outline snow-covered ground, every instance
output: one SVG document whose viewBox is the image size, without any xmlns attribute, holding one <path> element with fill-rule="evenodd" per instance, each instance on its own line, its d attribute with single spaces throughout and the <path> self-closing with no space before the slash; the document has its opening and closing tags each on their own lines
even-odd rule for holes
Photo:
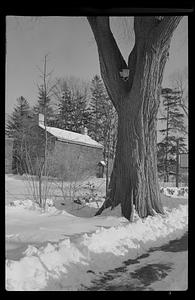
<svg viewBox="0 0 195 300">
<path fill-rule="evenodd" d="M 94 279 L 100 277 L 102 273 L 113 268 L 120 267 L 122 262 L 127 259 L 134 259 L 146 252 L 152 247 L 160 246 L 171 240 L 179 238 L 188 230 L 188 207 L 184 198 L 182 202 L 175 207 L 165 207 L 165 216 L 157 215 L 142 220 L 136 215 L 133 223 L 129 223 L 125 218 L 120 217 L 118 213 L 118 207 L 113 211 L 112 216 L 108 216 L 107 209 L 101 216 L 88 218 L 80 217 L 71 214 L 64 210 L 58 210 L 53 205 L 53 201 L 48 201 L 46 212 L 42 212 L 39 208 L 34 206 L 31 200 L 23 201 L 19 201 L 6 206 L 6 289 L 18 291 L 57 290 L 83 290 L 84 286 L 89 287 Z M 177 199 L 166 198 L 176 203 Z M 89 210 L 94 208 L 87 207 Z"/>
<path fill-rule="evenodd" d="M 169 197 L 178 198 L 178 197 L 183 198 L 188 198 L 188 187 L 161 187 L 160 192 Z"/>
<path fill-rule="evenodd" d="M 92 286 L 86 289 L 92 291 L 138 291 L 142 290 L 146 291 L 150 290 L 159 291 L 184 291 L 188 289 L 188 261 L 187 242 L 187 235 L 185 234 L 181 239 L 173 241 L 154 250 L 150 250 L 145 254 L 133 260 L 127 260 L 122 263 L 120 267 L 108 271 L 99 279 L 94 281 Z"/>
<path fill-rule="evenodd" d="M 188 212 L 187 205 L 180 205 L 177 209 L 167 210 L 165 216 L 158 215 L 142 220 L 136 216 L 135 222 L 130 224 L 124 218 L 112 217 L 96 217 L 88 219 L 76 217 L 64 212 L 58 212 L 55 208 L 43 214 L 38 211 L 34 211 L 20 207 L 6 207 L 6 229 L 8 245 L 16 246 L 22 243 L 26 243 L 27 247 L 18 260 L 6 259 L 6 290 L 43 290 L 44 288 L 57 289 L 61 286 L 65 290 L 78 290 L 84 285 L 88 286 L 93 278 L 105 271 L 118 266 L 127 258 L 133 259 L 147 251 L 150 247 L 162 245 L 168 241 L 180 237 L 187 229 Z M 41 244 L 46 241 L 45 245 Z"/>
</svg>

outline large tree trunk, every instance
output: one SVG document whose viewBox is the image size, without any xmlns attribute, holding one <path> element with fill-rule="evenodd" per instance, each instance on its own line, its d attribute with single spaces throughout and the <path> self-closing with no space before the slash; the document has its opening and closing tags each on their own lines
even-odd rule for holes
<svg viewBox="0 0 195 300">
<path fill-rule="evenodd" d="M 110 192 L 109 196 L 104 205 L 97 213 L 97 215 L 106 207 L 114 207 L 121 203 L 122 215 L 129 220 L 132 220 L 133 208 L 133 204 L 140 217 L 145 217 L 149 215 L 153 215 L 155 210 L 158 213 L 163 213 L 163 209 L 160 197 L 157 170 L 157 151 L 156 146 L 157 134 L 156 130 L 158 106 L 160 101 L 159 97 L 162 78 L 162 72 L 165 64 L 168 47 L 164 48 L 163 51 L 159 48 L 154 51 L 151 47 L 144 46 L 138 53 L 139 64 L 137 64 L 137 68 L 134 85 L 130 92 L 121 100 L 123 104 L 118 111 L 118 133 L 116 155 L 109 188 Z"/>
<path fill-rule="evenodd" d="M 154 210 L 159 213 L 163 213 L 163 210 L 160 199 L 157 171 L 156 150 L 156 122 L 152 122 L 149 116 L 143 122 L 143 112 L 141 108 L 137 115 L 131 110 L 130 105 L 126 105 L 126 109 L 120 113 L 118 124 L 118 136 L 115 160 L 110 182 L 109 189 L 110 192 L 109 197 L 105 203 L 103 208 L 111 206 L 113 208 L 121 202 L 122 215 L 130 220 L 133 212 L 133 203 L 140 217 L 144 217 L 154 214 Z"/>
<path fill-rule="evenodd" d="M 122 215 L 130 221 L 132 218 L 134 206 L 140 217 L 146 217 L 154 214 L 154 211 L 158 213 L 163 213 L 163 208 L 161 203 L 157 172 L 157 154 L 156 147 L 157 135 L 156 131 L 157 117 L 163 72 L 169 50 L 171 37 L 174 30 L 179 22 L 179 18 L 175 17 L 171 17 L 162 21 L 161 25 L 157 28 L 155 17 L 137 17 L 135 20 L 135 45 L 129 57 L 128 67 L 122 57 L 111 32 L 108 23 L 108 19 L 96 18 L 92 17 L 89 21 L 95 36 L 98 47 L 100 62 L 101 73 L 109 95 L 118 113 L 118 134 L 116 152 L 113 170 L 111 176 L 109 187 L 109 193 L 103 205 L 95 215 L 99 215 L 104 209 L 109 207 L 113 208 L 121 203 Z M 123 81 L 118 74 L 122 68 L 129 68 L 131 73 L 127 82 Z"/>
</svg>

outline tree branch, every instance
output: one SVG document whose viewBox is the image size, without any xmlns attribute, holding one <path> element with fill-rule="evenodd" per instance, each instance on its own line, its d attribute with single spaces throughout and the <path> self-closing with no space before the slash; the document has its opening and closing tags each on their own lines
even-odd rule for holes
<svg viewBox="0 0 195 300">
<path fill-rule="evenodd" d="M 188 117 L 188 111 L 187 106 L 183 105 L 185 104 L 180 104 L 180 106 L 183 110 L 187 117 Z"/>
<path fill-rule="evenodd" d="M 134 21 L 135 41 L 139 41 L 143 39 L 149 38 L 150 42 L 151 45 L 155 47 L 155 44 L 160 42 L 162 47 L 165 45 L 167 40 L 170 39 L 174 31 L 177 27 L 179 23 L 183 16 L 165 16 L 160 18 L 156 16 L 150 16 L 152 17 L 147 16 L 149 17 L 135 17 Z"/>
<path fill-rule="evenodd" d="M 158 26 L 155 27 L 153 32 L 154 36 L 156 42 L 161 41 L 162 45 L 164 45 L 169 38 L 171 38 L 172 35 L 174 31 L 177 27 L 183 16 L 164 16 L 162 20 L 159 22 Z"/>
<path fill-rule="evenodd" d="M 128 82 L 124 82 L 120 77 L 119 72 L 123 69 L 127 68 L 127 65 L 118 47 L 110 28 L 109 21 L 109 17 L 102 16 L 100 17 L 87 17 L 87 18 L 92 30 L 97 44 L 100 62 L 100 66 L 101 74 L 107 89 L 111 95 L 112 100 L 114 105 L 117 109 L 119 105 L 119 98 L 118 98 L 121 93 L 124 93 Z"/>
</svg>

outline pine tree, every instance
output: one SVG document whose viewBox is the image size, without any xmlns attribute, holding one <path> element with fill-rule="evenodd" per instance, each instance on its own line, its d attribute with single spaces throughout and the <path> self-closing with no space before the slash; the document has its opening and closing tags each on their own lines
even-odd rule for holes
<svg viewBox="0 0 195 300">
<path fill-rule="evenodd" d="M 114 159 L 116 147 L 117 135 L 117 114 L 115 109 L 108 95 L 103 82 L 99 76 L 95 75 L 91 83 L 91 102 L 90 100 L 91 119 L 89 129 L 89 134 L 92 138 L 101 143 L 104 147 L 103 156 L 106 163 L 106 196 L 108 193 L 108 186 L 110 163 L 110 159 Z"/>
<path fill-rule="evenodd" d="M 82 128 L 85 127 L 89 128 L 88 127 L 90 120 L 90 112 L 88 108 L 87 107 L 86 95 L 81 93 L 82 92 L 78 91 L 73 95 L 74 111 L 72 118 L 73 116 L 73 122 L 74 126 L 73 127 L 75 132 L 81 132 Z"/>
<path fill-rule="evenodd" d="M 6 126 L 5 131 L 6 129 L 6 134 L 10 137 L 16 138 L 18 136 L 18 132 L 23 128 L 27 118 L 30 114 L 30 107 L 28 102 L 22 95 L 21 97 L 17 98 L 17 105 L 14 109 L 13 113 L 9 116 Z"/>
<path fill-rule="evenodd" d="M 163 104 L 165 112 L 165 116 L 158 119 L 165 122 L 165 128 L 158 130 L 162 133 L 163 137 L 162 141 L 158 145 L 158 169 L 159 173 L 164 173 L 164 181 L 167 182 L 169 181 L 169 175 L 170 173 L 174 174 L 175 169 L 176 161 L 177 141 L 179 141 L 179 151 L 182 152 L 186 150 L 185 139 L 184 135 L 185 135 L 184 115 L 181 111 L 180 106 L 180 101 L 181 95 L 180 91 L 167 88 L 163 89 L 162 88 Z"/>
<path fill-rule="evenodd" d="M 28 135 L 29 129 L 29 121 L 32 117 L 30 107 L 28 101 L 22 96 L 17 99 L 17 105 L 14 109 L 13 113 L 10 115 L 5 128 L 6 132 L 6 134 L 10 137 L 14 138 L 14 144 L 13 151 L 14 155 L 13 160 L 13 170 L 16 172 L 22 173 L 24 171 L 25 165 L 24 154 L 26 139 Z"/>
<path fill-rule="evenodd" d="M 37 101 L 38 103 L 34 106 L 33 111 L 34 109 L 34 114 L 37 115 L 40 113 L 44 115 L 45 117 L 46 125 L 49 126 L 53 126 L 55 125 L 55 121 L 54 112 L 51 103 L 51 98 L 47 96 L 43 86 L 42 84 L 39 88 L 38 101 Z"/>
<path fill-rule="evenodd" d="M 71 113 L 72 111 L 71 92 L 67 85 L 65 85 L 61 96 L 59 100 L 58 98 L 57 108 L 58 106 L 58 112 L 56 116 L 57 120 L 56 119 L 57 124 L 57 128 L 58 127 L 62 129 L 69 129 L 70 119 Z"/>
<path fill-rule="evenodd" d="M 104 130 L 103 125 L 102 127 L 105 117 L 105 112 L 108 104 L 106 103 L 107 95 L 104 85 L 101 79 L 98 75 L 95 75 L 91 83 L 91 98 L 90 102 L 91 120 L 89 131 L 92 138 L 99 142 L 102 142 L 104 138 Z"/>
<path fill-rule="evenodd" d="M 91 83 L 91 93 L 90 106 L 91 118 L 89 128 L 89 135 L 94 139 L 104 145 L 104 160 L 109 154 L 113 159 L 115 147 L 116 142 L 117 122 L 117 116 L 116 111 L 107 93 L 104 84 L 99 75 L 95 75 Z"/>
<path fill-rule="evenodd" d="M 168 138 L 164 137 L 161 142 L 159 142 L 157 146 L 157 150 L 158 170 L 159 174 L 164 176 L 164 181 L 167 182 L 169 181 L 169 176 L 170 174 L 174 175 L 175 174 L 176 164 L 177 142 L 178 140 L 179 142 L 179 152 L 181 153 L 186 152 L 186 146 L 185 141 L 183 137 L 168 136 Z"/>
<path fill-rule="evenodd" d="M 61 97 L 58 101 L 57 108 L 58 106 L 58 112 L 56 116 L 57 122 L 57 127 L 61 128 L 62 129 L 68 130 L 80 133 L 82 128 L 85 126 L 88 127 L 88 126 L 90 115 L 89 111 L 87 107 L 86 95 L 85 94 L 78 90 L 76 92 L 72 91 L 66 82 L 65 82 L 63 86 L 62 96 Z"/>
</svg>

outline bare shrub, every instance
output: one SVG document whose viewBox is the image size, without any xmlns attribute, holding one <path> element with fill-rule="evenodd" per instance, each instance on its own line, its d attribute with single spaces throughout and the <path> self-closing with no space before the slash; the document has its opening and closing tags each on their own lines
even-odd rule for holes
<svg viewBox="0 0 195 300">
<path fill-rule="evenodd" d="M 63 157 L 61 153 L 58 153 L 55 157 L 55 164 L 56 162 L 55 168 L 56 170 L 56 165 L 58 166 L 57 170 L 59 174 L 56 174 L 56 179 L 58 179 L 53 182 L 57 188 L 60 192 L 62 197 L 63 197 L 64 202 L 69 201 L 73 203 L 77 196 L 79 191 L 80 191 L 87 179 L 88 179 L 92 176 L 94 171 L 91 169 L 83 169 L 82 163 L 82 159 L 80 154 L 75 157 L 75 159 L 72 158 L 72 159 L 68 161 L 68 164 L 65 160 L 63 163 Z"/>
</svg>

